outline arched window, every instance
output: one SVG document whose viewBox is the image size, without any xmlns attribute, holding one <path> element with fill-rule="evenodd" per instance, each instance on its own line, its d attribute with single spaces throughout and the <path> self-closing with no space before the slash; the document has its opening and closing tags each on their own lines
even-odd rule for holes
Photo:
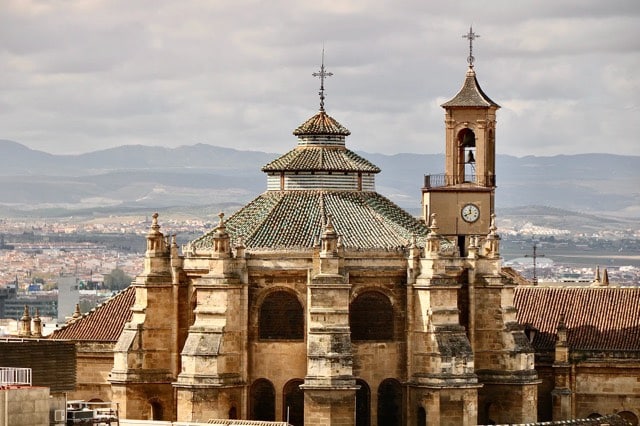
<svg viewBox="0 0 640 426">
<path fill-rule="evenodd" d="M 467 182 L 474 178 L 475 172 L 476 139 L 474 131 L 465 127 L 458 134 L 458 173 L 461 180 L 457 183 Z"/>
<path fill-rule="evenodd" d="M 354 341 L 360 340 L 369 341 L 392 340 L 394 327 L 393 314 L 393 309 L 388 297 L 381 293 L 374 291 L 370 291 L 360 295 L 351 303 L 349 317 L 351 332 L 351 336 Z"/>
<path fill-rule="evenodd" d="M 361 387 L 356 391 L 356 417 L 355 426 L 370 426 L 370 389 L 367 383 L 363 380 L 357 379 L 355 384 Z"/>
<path fill-rule="evenodd" d="M 236 406 L 231 406 L 228 413 L 228 419 L 238 419 L 237 410 Z"/>
<path fill-rule="evenodd" d="M 304 395 L 303 390 L 299 388 L 304 382 L 300 379 L 295 379 L 288 382 L 285 386 L 283 392 L 284 396 L 283 400 L 284 404 L 283 411 L 283 420 L 288 421 L 288 423 L 294 426 L 304 426 Z"/>
<path fill-rule="evenodd" d="M 302 306 L 295 296 L 285 291 L 278 291 L 267 296 L 260 307 L 259 320 L 259 338 L 267 340 L 304 340 L 304 314 Z"/>
<path fill-rule="evenodd" d="M 427 416 L 426 411 L 424 407 L 420 406 L 417 411 L 417 423 L 416 421 L 417 426 L 427 426 Z"/>
<path fill-rule="evenodd" d="M 639 420 L 638 418 L 633 412 L 629 411 L 624 411 L 617 413 L 621 418 L 627 421 L 630 425 L 634 426 L 638 426 L 639 424 Z"/>
<path fill-rule="evenodd" d="M 389 426 L 400 426 L 402 423 L 402 388 L 400 382 L 395 379 L 385 379 L 380 385 L 378 389 L 378 406 L 377 410 L 378 420 L 378 424 Z"/>
<path fill-rule="evenodd" d="M 496 423 L 494 419 L 496 412 L 496 405 L 492 402 L 487 402 L 482 410 L 479 410 L 478 415 L 478 420 L 488 425 L 495 425 Z"/>
<path fill-rule="evenodd" d="M 251 417 L 252 420 L 256 420 L 275 421 L 275 389 L 273 385 L 269 380 L 263 379 L 257 379 L 252 385 L 250 391 Z"/>
<path fill-rule="evenodd" d="M 152 420 L 163 420 L 163 409 L 162 405 L 159 401 L 154 399 L 150 401 L 151 417 Z"/>
</svg>

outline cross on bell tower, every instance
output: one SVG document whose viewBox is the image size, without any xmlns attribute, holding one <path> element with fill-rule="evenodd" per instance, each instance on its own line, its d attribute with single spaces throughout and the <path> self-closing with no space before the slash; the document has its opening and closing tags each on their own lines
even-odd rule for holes
<svg viewBox="0 0 640 426">
<path fill-rule="evenodd" d="M 468 69 L 462 87 L 454 97 L 441 105 L 445 110 L 445 143 L 446 147 L 445 170 L 444 175 L 426 175 L 423 190 L 423 214 L 426 219 L 433 213 L 437 213 L 440 220 L 440 233 L 455 241 L 461 249 L 461 254 L 465 254 L 471 235 L 488 235 L 492 216 L 494 212 L 495 174 L 495 139 L 496 111 L 501 107 L 488 97 L 479 85 L 474 68 L 473 43 L 479 37 L 470 26 L 468 33 L 461 36 L 469 41 Z"/>
<path fill-rule="evenodd" d="M 474 64 L 475 59 L 473 55 L 473 42 L 475 39 L 480 37 L 480 35 L 474 33 L 472 27 L 470 26 L 469 32 L 461 36 L 469 40 L 469 55 L 467 59 L 467 63 L 468 62 L 470 67 L 473 67 L 473 62 Z"/>
</svg>

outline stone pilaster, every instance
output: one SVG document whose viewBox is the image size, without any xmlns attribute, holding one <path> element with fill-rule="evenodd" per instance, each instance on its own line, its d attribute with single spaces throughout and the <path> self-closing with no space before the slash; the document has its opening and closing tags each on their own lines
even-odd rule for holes
<svg viewBox="0 0 640 426">
<path fill-rule="evenodd" d="M 564 314 L 561 314 L 557 329 L 557 339 L 555 349 L 555 357 L 553 365 L 555 381 L 555 386 L 552 392 L 552 412 L 553 420 L 568 420 L 573 418 L 572 407 L 571 376 L 571 366 L 569 360 L 569 348 L 567 342 L 567 328 L 565 322 Z"/>
<path fill-rule="evenodd" d="M 182 369 L 174 385 L 177 393 L 177 417 L 179 421 L 203 421 L 210 418 L 226 419 L 234 406 L 241 418 L 247 414 L 243 412 L 246 377 L 246 361 L 247 341 L 246 324 L 247 320 L 246 267 L 243 247 L 238 247 L 236 253 L 243 256 L 234 258 L 230 244 L 230 240 L 221 214 L 219 224 L 214 233 L 212 250 L 208 253 L 195 254 L 208 260 L 208 273 L 193 280 L 192 286 L 196 303 L 194 313 L 196 319 L 189 329 L 187 338 L 181 353 Z"/>
<path fill-rule="evenodd" d="M 114 402 L 119 402 L 123 417 L 134 419 L 151 419 L 155 417 L 163 417 L 156 420 L 173 420 L 175 416 L 173 394 L 171 384 L 175 377 L 175 364 L 177 345 L 170 343 L 178 336 L 177 300 L 174 299 L 173 280 L 169 242 L 161 232 L 156 213 L 147 236 L 147 249 L 145 255 L 143 273 L 137 277 L 133 284 L 137 291 L 131 321 L 126 324 L 114 350 L 114 366 L 110 375 Z M 149 407 L 156 407 L 155 412 Z"/>
<path fill-rule="evenodd" d="M 515 285 L 501 275 L 502 264 L 499 255 L 499 237 L 496 232 L 495 217 L 492 217 L 490 231 L 482 243 L 475 244 L 481 249 L 477 259 L 467 259 L 470 315 L 470 334 L 475 355 L 476 372 L 483 386 L 479 392 L 479 406 L 486 407 L 479 420 L 501 423 L 528 423 L 537 421 L 537 386 L 539 382 L 534 366 L 534 350 L 524 332 L 524 328 L 517 323 L 515 306 L 513 302 Z"/>
<path fill-rule="evenodd" d="M 410 424 L 418 424 L 418 416 L 425 415 L 427 424 L 452 425 L 475 425 L 477 418 L 477 378 L 474 372 L 474 356 L 464 327 L 460 325 L 458 302 L 458 293 L 461 287 L 458 277 L 462 272 L 463 260 L 453 255 L 454 251 L 449 241 L 442 238 L 438 235 L 434 216 L 431 221 L 430 232 L 425 249 L 424 257 L 419 259 L 419 272 L 413 280 L 410 273 L 408 279 L 407 303 L 408 309 L 408 366 L 409 390 L 407 410 Z M 442 406 L 446 408 L 444 415 Z M 414 259 L 409 259 L 410 265 Z"/>
<path fill-rule="evenodd" d="M 355 394 L 357 389 L 353 375 L 353 359 L 350 335 L 349 317 L 350 286 L 345 277 L 339 273 L 341 260 L 338 251 L 338 236 L 329 218 L 321 239 L 321 247 L 319 253 L 319 270 L 311 272 L 307 288 L 307 374 L 303 385 L 304 397 L 305 425 L 336 425 L 353 426 L 355 419 Z"/>
</svg>

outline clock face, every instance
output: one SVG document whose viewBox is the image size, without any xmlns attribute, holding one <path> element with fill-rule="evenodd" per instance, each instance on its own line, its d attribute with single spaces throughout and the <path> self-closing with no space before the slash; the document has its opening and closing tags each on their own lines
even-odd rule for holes
<svg viewBox="0 0 640 426">
<path fill-rule="evenodd" d="M 463 207 L 461 211 L 461 215 L 464 221 L 471 223 L 475 222 L 479 219 L 480 211 L 478 207 L 474 204 L 469 203 L 464 206 Z"/>
</svg>

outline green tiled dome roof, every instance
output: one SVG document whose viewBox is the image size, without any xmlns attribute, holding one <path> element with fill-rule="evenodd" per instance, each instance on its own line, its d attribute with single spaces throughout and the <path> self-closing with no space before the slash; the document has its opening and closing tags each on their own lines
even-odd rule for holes
<svg viewBox="0 0 640 426">
<path fill-rule="evenodd" d="M 230 217 L 225 223 L 227 231 L 235 242 L 242 240 L 247 249 L 275 249 L 312 248 L 321 234 L 327 216 L 331 215 L 333 224 L 344 247 L 354 249 L 393 249 L 407 245 L 413 235 L 417 236 L 418 244 L 422 246 L 428 231 L 427 226 L 384 197 L 375 192 L 333 191 L 267 191 Z M 191 245 L 197 248 L 208 248 L 212 246 L 213 231 L 193 241 Z"/>
<path fill-rule="evenodd" d="M 320 146 L 314 146 L 312 147 L 296 148 L 287 153 L 263 167 L 262 171 L 266 172 L 277 171 L 334 171 L 379 173 L 380 169 L 376 166 L 348 149 L 340 148 L 328 148 Z"/>
<path fill-rule="evenodd" d="M 293 131 L 294 136 L 319 135 L 329 135 L 346 136 L 350 135 L 350 131 L 331 117 L 323 110 L 321 110 Z"/>
</svg>

